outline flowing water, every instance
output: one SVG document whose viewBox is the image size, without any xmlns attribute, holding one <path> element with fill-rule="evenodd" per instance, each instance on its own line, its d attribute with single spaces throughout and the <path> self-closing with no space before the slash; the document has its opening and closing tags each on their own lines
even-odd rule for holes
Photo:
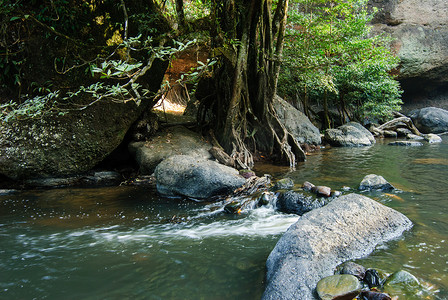
<svg viewBox="0 0 448 300">
<path fill-rule="evenodd" d="M 283 232 L 297 220 L 298 216 L 279 213 L 269 206 L 244 211 L 241 215 L 225 215 L 221 203 L 204 203 L 175 199 L 161 199 L 149 188 L 124 186 L 92 189 L 66 188 L 62 189 L 26 191 L 0 196 L 0 299 L 259 299 L 262 293 L 266 258 Z M 290 177 L 297 183 L 297 188 L 305 180 L 339 189 L 345 186 L 355 189 L 365 175 L 373 173 L 381 175 L 398 188 L 400 192 L 382 193 L 374 192 L 367 195 L 407 215 L 415 224 L 414 228 L 402 238 L 381 246 L 370 256 L 358 261 L 367 267 L 374 267 L 389 272 L 404 269 L 417 276 L 438 299 L 448 299 L 448 140 L 445 136 L 443 143 L 414 148 L 392 147 L 380 142 L 373 147 L 361 148 L 334 148 L 312 155 L 292 173 L 288 169 L 270 166 L 258 166 L 258 174 L 269 173 L 277 178 Z"/>
</svg>

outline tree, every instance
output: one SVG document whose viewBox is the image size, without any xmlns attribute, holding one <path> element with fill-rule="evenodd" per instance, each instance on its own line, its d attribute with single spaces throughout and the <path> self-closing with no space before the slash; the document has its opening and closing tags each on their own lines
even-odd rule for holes
<svg viewBox="0 0 448 300">
<path fill-rule="evenodd" d="M 389 39 L 384 36 L 371 36 L 369 23 L 373 15 L 369 14 L 367 8 L 367 0 L 334 0 L 330 1 L 316 0 L 295 0 L 296 5 L 290 16 L 289 24 L 286 38 L 284 73 L 281 79 L 282 92 L 291 95 L 297 94 L 301 97 L 305 113 L 309 116 L 310 97 L 314 98 L 315 102 L 320 100 L 324 109 L 324 128 L 330 127 L 328 108 L 332 104 L 338 108 L 341 116 L 341 121 L 345 122 L 346 118 L 358 120 L 370 116 L 381 117 L 388 116 L 392 110 L 399 109 L 401 91 L 398 84 L 389 73 L 398 64 L 398 58 L 393 55 L 388 46 Z"/>
<path fill-rule="evenodd" d="M 210 83 L 209 92 L 202 100 L 202 108 L 209 111 L 212 116 L 209 123 L 222 147 L 237 163 L 239 167 L 252 167 L 254 158 L 253 153 L 259 152 L 270 155 L 277 153 L 293 167 L 297 160 L 304 160 L 305 156 L 299 144 L 278 119 L 273 107 L 273 100 L 276 93 L 278 76 L 280 69 L 288 5 L 288 0 L 279 0 L 274 2 L 270 0 L 212 0 L 212 26 L 211 35 L 213 39 L 212 45 L 217 63 Z"/>
</svg>

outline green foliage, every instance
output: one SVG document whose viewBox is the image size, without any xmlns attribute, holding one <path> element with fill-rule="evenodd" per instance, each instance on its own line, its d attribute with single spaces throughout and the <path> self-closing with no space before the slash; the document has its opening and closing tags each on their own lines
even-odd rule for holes
<svg viewBox="0 0 448 300">
<path fill-rule="evenodd" d="M 398 60 L 391 52 L 388 47 L 389 39 L 384 36 L 372 36 L 370 32 L 371 26 L 368 25 L 372 17 L 367 11 L 367 0 L 335 0 L 331 1 L 317 0 L 295 0 L 288 19 L 289 23 L 285 40 L 284 65 L 279 81 L 279 91 L 284 96 L 303 101 L 305 107 L 311 104 L 305 100 L 310 99 L 315 103 L 323 101 L 338 107 L 342 113 L 351 111 L 351 117 L 358 120 L 368 116 L 386 117 L 394 110 L 399 109 L 401 91 L 398 84 L 388 72 L 397 66 Z"/>
<path fill-rule="evenodd" d="M 202 0 L 191 0 L 189 1 L 184 1 L 184 6 L 185 16 L 187 21 L 191 21 L 208 16 L 210 13 L 211 5 L 210 1 Z"/>
<path fill-rule="evenodd" d="M 124 41 L 116 50 L 125 49 L 132 51 L 146 51 L 151 58 L 145 66 L 142 62 L 132 60 L 130 51 L 127 60 L 102 59 L 99 64 L 91 63 L 89 68 L 91 75 L 99 80 L 88 86 L 80 86 L 76 91 L 63 93 L 59 90 L 51 92 L 52 82 L 48 80 L 43 86 L 35 82 L 32 85 L 36 91 L 45 95 L 31 96 L 25 95 L 26 100 L 19 104 L 13 101 L 8 102 L 0 106 L 0 122 L 13 122 L 25 119 L 40 118 L 51 115 L 63 115 L 74 110 L 83 110 L 104 99 L 119 102 L 135 101 L 138 106 L 144 98 L 151 98 L 156 96 L 135 81 L 146 72 L 155 59 L 169 60 L 177 53 L 184 50 L 194 44 L 195 40 L 184 43 L 177 41 L 173 41 L 173 46 L 153 46 L 151 38 L 143 39 L 139 36 Z M 191 82 L 215 62 L 207 62 L 207 64 L 201 64 L 197 70 L 186 76 L 183 83 Z M 86 103 L 78 103 L 77 99 L 82 98 L 87 95 L 86 99 L 91 99 Z M 109 84 L 110 81 L 120 82 L 115 84 Z"/>
<path fill-rule="evenodd" d="M 59 97 L 59 91 L 51 92 L 43 96 L 37 96 L 30 98 L 26 99 L 23 103 L 18 103 L 13 101 L 0 105 L 0 112 L 1 110 L 0 121 L 3 122 L 8 122 L 34 118 L 40 118 L 56 107 L 57 100 Z"/>
</svg>

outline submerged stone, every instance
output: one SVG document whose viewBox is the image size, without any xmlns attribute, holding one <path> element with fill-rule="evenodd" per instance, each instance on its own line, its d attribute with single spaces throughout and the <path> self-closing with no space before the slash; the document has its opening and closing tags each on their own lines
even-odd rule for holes
<svg viewBox="0 0 448 300">
<path fill-rule="evenodd" d="M 350 300 L 360 293 L 362 286 L 359 281 L 358 278 L 352 275 L 344 274 L 340 274 L 322 278 L 318 283 L 316 289 L 317 293 L 322 300 L 331 300 L 336 298 L 339 299 L 345 299 Z"/>
<path fill-rule="evenodd" d="M 226 205 L 225 204 L 224 210 L 226 213 L 233 214 L 239 213 L 241 209 L 241 203 L 237 201 L 233 201 Z"/>
<path fill-rule="evenodd" d="M 392 295 L 402 295 L 411 296 L 416 295 L 421 291 L 421 286 L 418 280 L 415 276 L 408 272 L 403 270 L 394 273 L 387 278 L 384 284 L 384 290 Z"/>
<path fill-rule="evenodd" d="M 393 146 L 397 146 L 414 147 L 423 146 L 423 143 L 415 141 L 396 141 L 388 144 L 388 145 Z"/>
</svg>

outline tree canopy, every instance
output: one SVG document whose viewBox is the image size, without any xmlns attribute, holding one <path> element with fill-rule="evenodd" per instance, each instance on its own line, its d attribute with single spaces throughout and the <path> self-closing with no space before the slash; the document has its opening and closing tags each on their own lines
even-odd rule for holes
<svg viewBox="0 0 448 300">
<path fill-rule="evenodd" d="M 390 40 L 387 36 L 371 34 L 371 27 L 369 23 L 372 19 L 374 12 L 369 13 L 367 4 L 368 0 L 335 0 L 331 1 L 313 0 L 295 0 L 295 8 L 290 13 L 288 26 L 285 42 L 285 59 L 280 84 L 280 92 L 287 97 L 302 103 L 305 113 L 311 118 L 309 110 L 311 103 L 321 102 L 325 111 L 325 127 L 329 127 L 328 106 L 336 106 L 339 110 L 342 123 L 347 119 L 358 120 L 369 117 L 381 118 L 390 116 L 392 111 L 399 109 L 401 91 L 398 84 L 390 73 L 398 64 L 398 58 L 392 54 L 389 46 Z"/>
<path fill-rule="evenodd" d="M 214 138 L 216 146 L 227 152 L 236 167 L 251 167 L 256 156 L 266 154 L 287 162 L 293 167 L 298 160 L 305 160 L 305 155 L 297 141 L 280 121 L 273 107 L 273 100 L 277 92 L 297 105 L 301 102 L 305 114 L 314 118 L 310 111 L 316 103 L 324 108 L 324 127 L 332 126 L 328 111 L 333 107 L 338 108 L 341 122 L 368 117 L 382 117 L 397 109 L 400 102 L 400 92 L 398 84 L 389 73 L 398 63 L 388 48 L 388 38 L 371 35 L 369 23 L 373 15 L 367 11 L 366 0 L 153 0 L 124 1 L 100 0 L 85 1 L 77 0 L 22 1 L 2 0 L 0 7 L 1 38 L 0 49 L 0 88 L 2 92 L 2 120 L 41 117 L 43 113 L 69 114 L 70 109 L 80 109 L 101 101 L 133 101 L 153 106 L 160 94 L 150 93 L 150 82 L 144 80 L 145 74 L 156 61 L 169 61 L 177 52 L 187 48 L 199 40 L 210 48 L 210 62 L 199 66 L 185 78 L 198 85 L 197 97 L 200 102 L 198 121 Z M 89 96 L 90 101 L 73 104 L 80 95 Z M 161 64 L 160 72 L 165 72 L 166 64 Z"/>
</svg>

